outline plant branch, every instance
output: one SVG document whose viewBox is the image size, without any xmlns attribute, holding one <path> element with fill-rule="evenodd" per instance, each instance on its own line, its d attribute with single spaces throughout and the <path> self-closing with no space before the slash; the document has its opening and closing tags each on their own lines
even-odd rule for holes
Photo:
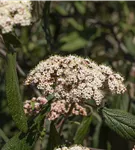
<svg viewBox="0 0 135 150">
<path fill-rule="evenodd" d="M 43 14 L 43 29 L 45 33 L 46 40 L 49 46 L 51 51 L 54 49 L 53 40 L 49 26 L 49 20 L 50 6 L 51 2 L 47 1 L 44 5 Z"/>
<path fill-rule="evenodd" d="M 70 114 L 71 113 L 74 106 L 74 104 L 72 104 L 68 112 L 63 120 L 61 121 L 61 125 L 59 131 L 60 136 L 62 133 L 62 131 L 64 124 L 68 118 Z"/>
</svg>

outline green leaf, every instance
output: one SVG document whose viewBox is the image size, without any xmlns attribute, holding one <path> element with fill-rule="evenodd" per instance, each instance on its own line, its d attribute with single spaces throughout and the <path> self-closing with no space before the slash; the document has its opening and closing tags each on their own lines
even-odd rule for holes
<svg viewBox="0 0 135 150">
<path fill-rule="evenodd" d="M 60 42 L 71 42 L 79 37 L 79 36 L 78 32 L 72 32 L 68 34 L 67 34 L 60 39 Z"/>
<path fill-rule="evenodd" d="M 114 108 L 123 110 L 127 111 L 128 109 L 129 100 L 129 96 L 128 93 L 125 93 L 121 95 L 116 95 L 110 98 L 111 102 L 111 108 Z"/>
<path fill-rule="evenodd" d="M 118 134 L 124 138 L 128 139 L 129 140 L 134 140 L 135 142 L 135 116 L 134 116 L 129 113 L 125 112 L 121 110 L 113 109 L 109 109 L 104 107 L 102 110 L 102 115 L 103 113 L 104 120 L 107 126 L 109 127 Z"/>
<path fill-rule="evenodd" d="M 49 101 L 52 101 L 50 100 L 54 99 L 54 94 L 51 94 L 49 95 L 45 98 Z"/>
<path fill-rule="evenodd" d="M 53 122 L 52 122 L 50 126 L 50 131 L 49 140 L 47 141 L 49 141 L 47 146 L 47 150 L 54 150 L 54 148 L 60 145 L 61 145 L 61 140 L 60 136 L 57 131 Z"/>
<path fill-rule="evenodd" d="M 21 131 L 26 132 L 28 128 L 27 125 L 27 119 L 24 113 L 22 99 L 21 101 L 21 96 L 20 94 L 18 81 L 16 69 L 16 53 L 9 53 L 7 54 L 7 58 L 6 75 L 6 94 L 8 102 L 8 106 L 13 119 L 15 122 L 17 126 Z"/>
<path fill-rule="evenodd" d="M 20 132 L 18 133 L 13 137 L 9 140 L 7 142 L 3 147 L 2 150 L 33 150 L 33 148 L 35 144 L 36 141 L 39 137 L 40 135 L 40 138 L 45 135 L 42 134 L 45 134 L 45 128 L 43 126 L 44 116 L 39 114 L 39 116 L 38 116 L 34 119 L 35 118 L 30 118 L 29 123 L 28 121 L 29 126 L 28 131 L 27 133 Z"/>
<path fill-rule="evenodd" d="M 74 2 L 74 3 L 77 10 L 80 14 L 85 14 L 86 10 L 86 6 L 85 6 L 83 1 L 78 1 Z"/>
<path fill-rule="evenodd" d="M 83 25 L 82 25 L 74 19 L 72 18 L 70 18 L 67 20 L 70 25 L 73 26 L 76 30 L 83 31 L 84 29 Z"/>
<path fill-rule="evenodd" d="M 74 140 L 75 144 L 82 144 L 85 137 L 89 130 L 89 128 L 92 118 L 92 116 L 86 116 L 88 117 L 84 117 L 75 135 Z"/>
<path fill-rule="evenodd" d="M 32 150 L 31 146 L 27 143 L 26 138 L 26 137 L 21 139 L 19 136 L 20 136 L 20 133 L 16 135 L 7 142 L 2 149 L 3 150 Z"/>
<path fill-rule="evenodd" d="M 93 142 L 93 147 L 98 147 L 99 143 L 100 134 L 102 125 L 102 121 L 101 116 L 96 112 L 91 113 L 93 114 L 93 119 L 92 120 L 93 124 L 95 127 L 95 131 L 93 135 L 93 139 L 92 142 L 93 140 L 92 144 Z"/>
<path fill-rule="evenodd" d="M 125 44 L 130 54 L 133 54 L 131 55 L 135 56 L 135 45 L 133 41 L 133 37 L 129 36 L 130 37 L 125 37 Z"/>
<path fill-rule="evenodd" d="M 74 52 L 80 49 L 81 48 L 83 48 L 87 45 L 88 41 L 84 38 L 81 36 L 80 36 L 78 32 L 71 32 L 73 33 L 69 33 L 68 35 L 63 36 L 60 40 L 61 43 L 63 43 L 60 49 L 61 51 Z"/>
<path fill-rule="evenodd" d="M 20 47 L 21 46 L 21 42 L 19 40 L 15 35 L 9 33 L 7 34 L 3 34 L 3 38 L 6 43 L 10 43 L 11 44 L 15 47 Z"/>
<path fill-rule="evenodd" d="M 57 8 L 56 6 L 55 9 L 59 14 L 64 15 L 68 15 L 68 12 L 66 11 L 67 10 L 62 7 L 58 5 L 57 4 Z"/>
</svg>

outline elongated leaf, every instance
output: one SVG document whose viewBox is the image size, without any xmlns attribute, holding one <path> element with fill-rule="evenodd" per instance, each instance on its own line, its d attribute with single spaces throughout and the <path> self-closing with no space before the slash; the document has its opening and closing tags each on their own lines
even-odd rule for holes
<svg viewBox="0 0 135 150">
<path fill-rule="evenodd" d="M 71 32 L 73 33 L 68 33 L 70 34 L 66 35 L 60 39 L 60 43 L 61 41 L 63 43 L 60 49 L 61 51 L 74 52 L 80 49 L 80 48 L 84 48 L 87 44 L 88 43 L 87 39 L 84 38 L 80 36 L 78 32 Z"/>
<path fill-rule="evenodd" d="M 81 31 L 85 28 L 82 27 L 84 26 L 80 24 L 75 20 L 76 19 L 70 18 L 67 20 L 70 25 L 71 23 L 71 27 L 72 26 L 76 29 L 80 31 Z"/>
<path fill-rule="evenodd" d="M 78 37 L 78 38 L 71 42 L 71 41 L 67 43 L 65 43 L 65 44 L 61 46 L 61 51 L 75 52 L 76 51 L 80 49 L 80 48 L 84 48 L 87 44 L 87 41 L 84 39 L 80 37 Z"/>
<path fill-rule="evenodd" d="M 102 111 L 103 116 L 105 120 L 104 120 L 108 127 L 109 127 L 113 130 L 118 134 L 123 137 L 130 140 L 134 140 L 135 142 L 135 116 L 131 115 L 131 114 L 120 110 L 114 109 L 103 108 Z"/>
<path fill-rule="evenodd" d="M 25 114 L 24 115 L 23 104 L 21 98 L 20 92 L 19 89 L 18 81 L 16 69 L 16 55 L 15 53 L 11 54 L 13 53 L 8 53 L 7 55 L 7 59 L 6 76 L 6 94 L 8 102 L 8 106 L 13 119 L 15 122 L 17 126 L 21 131 L 26 132 L 27 130 L 27 120 Z"/>
<path fill-rule="evenodd" d="M 74 138 L 75 145 L 76 144 L 82 144 L 85 137 L 88 132 L 89 128 L 92 118 L 92 116 L 87 116 L 89 117 L 84 117 L 81 124 L 78 129 Z"/>
<path fill-rule="evenodd" d="M 93 112 L 93 120 L 92 120 L 94 124 L 95 128 L 95 131 L 93 135 L 93 145 L 94 147 L 98 147 L 99 143 L 100 134 L 102 125 L 102 121 L 101 117 L 97 112 Z M 101 140 L 100 141 L 101 143 Z"/>
<path fill-rule="evenodd" d="M 15 47 L 20 47 L 21 44 L 18 38 L 14 35 L 10 33 L 11 34 L 7 33 L 9 34 L 3 34 L 4 41 L 11 44 Z"/>
<path fill-rule="evenodd" d="M 32 150 L 30 145 L 26 142 L 26 138 L 21 139 L 19 138 L 20 134 L 20 133 L 16 135 L 7 142 L 2 149 L 3 150 Z"/>
<path fill-rule="evenodd" d="M 76 1 L 74 4 L 77 10 L 80 14 L 85 14 L 86 10 L 86 9 L 84 1 Z"/>
<path fill-rule="evenodd" d="M 16 135 L 6 142 L 7 143 L 3 146 L 2 150 L 33 150 L 33 148 L 35 144 L 35 143 L 39 137 L 43 136 L 43 131 L 45 135 L 45 129 L 43 127 L 43 123 L 44 117 L 41 115 L 38 116 L 36 118 L 32 118 L 30 119 L 28 124 L 29 124 L 28 132 L 27 133 L 21 132 L 17 133 Z"/>
<path fill-rule="evenodd" d="M 60 145 L 61 145 L 61 140 L 60 136 L 57 131 L 55 127 L 53 121 L 50 126 L 50 133 L 49 140 L 47 148 L 47 150 L 54 150 L 54 148 Z"/>
</svg>

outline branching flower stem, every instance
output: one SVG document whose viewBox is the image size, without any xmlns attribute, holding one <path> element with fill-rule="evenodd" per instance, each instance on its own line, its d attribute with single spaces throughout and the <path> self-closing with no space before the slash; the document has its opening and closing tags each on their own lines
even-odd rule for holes
<svg viewBox="0 0 135 150">
<path fill-rule="evenodd" d="M 73 109 L 75 104 L 72 104 L 69 110 L 69 111 L 63 119 L 62 119 L 59 131 L 60 136 L 62 133 L 62 129 L 63 131 L 64 124 L 68 118 L 71 113 Z"/>
</svg>

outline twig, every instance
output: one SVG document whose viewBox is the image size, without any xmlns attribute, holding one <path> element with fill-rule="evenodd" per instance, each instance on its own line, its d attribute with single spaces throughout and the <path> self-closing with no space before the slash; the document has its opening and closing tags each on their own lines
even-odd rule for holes
<svg viewBox="0 0 135 150">
<path fill-rule="evenodd" d="M 69 110 L 64 119 L 63 121 L 62 119 L 61 125 L 59 131 L 60 136 L 61 135 L 64 124 L 69 116 L 74 106 L 74 104 L 72 104 Z"/>
<path fill-rule="evenodd" d="M 54 48 L 53 41 L 53 40 L 49 26 L 49 20 L 50 6 L 51 2 L 47 1 L 44 5 L 43 14 L 43 29 L 45 33 L 45 35 L 47 42 L 50 47 L 51 52 Z"/>
<path fill-rule="evenodd" d="M 60 122 L 60 124 L 59 122 L 56 127 L 58 130 L 59 126 L 60 128 L 65 118 L 62 118 Z"/>
</svg>

